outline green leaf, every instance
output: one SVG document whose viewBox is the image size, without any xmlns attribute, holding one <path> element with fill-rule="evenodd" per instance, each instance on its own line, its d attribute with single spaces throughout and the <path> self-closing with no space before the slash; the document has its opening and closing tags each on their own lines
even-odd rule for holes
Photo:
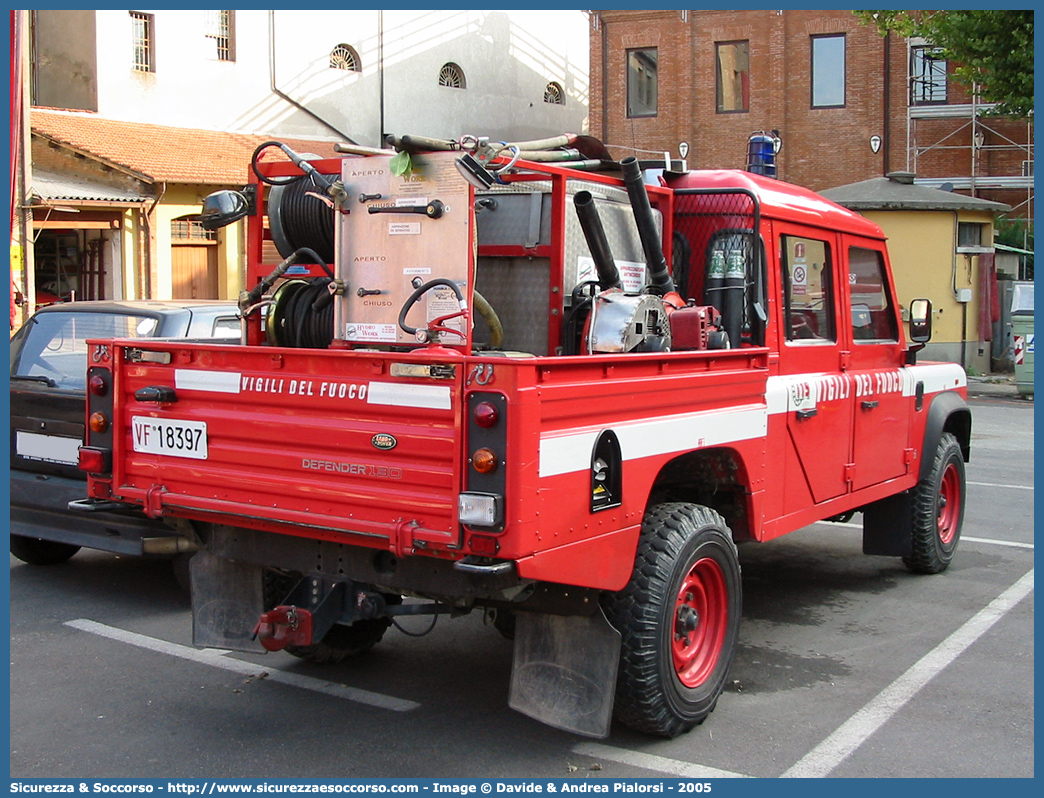
<svg viewBox="0 0 1044 798">
<path fill-rule="evenodd" d="M 401 151 L 391 158 L 390 165 L 391 172 L 396 175 L 408 178 L 412 172 L 412 161 L 409 153 L 405 151 Z"/>
</svg>

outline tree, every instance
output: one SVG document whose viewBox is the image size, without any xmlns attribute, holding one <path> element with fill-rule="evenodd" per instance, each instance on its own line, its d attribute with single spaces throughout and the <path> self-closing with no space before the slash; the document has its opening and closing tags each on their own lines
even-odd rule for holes
<svg viewBox="0 0 1044 798">
<path fill-rule="evenodd" d="M 1034 81 L 1033 28 L 1033 10 L 963 10 L 913 11 L 882 10 L 855 12 L 865 24 L 875 24 L 882 36 L 890 30 L 905 37 L 919 37 L 942 50 L 943 57 L 956 65 L 954 72 L 955 78 L 967 86 L 976 86 L 983 101 L 997 104 L 994 114 L 1026 118 L 1033 113 Z"/>
</svg>

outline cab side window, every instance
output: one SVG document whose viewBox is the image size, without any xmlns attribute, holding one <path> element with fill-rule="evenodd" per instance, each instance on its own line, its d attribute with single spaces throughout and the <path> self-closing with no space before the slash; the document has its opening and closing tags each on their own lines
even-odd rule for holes
<svg viewBox="0 0 1044 798">
<path fill-rule="evenodd" d="M 893 302 L 885 275 L 883 259 L 880 252 L 858 247 L 849 247 L 849 283 L 853 336 L 856 343 L 875 341 L 880 342 L 895 342 L 899 340 Z"/>
<path fill-rule="evenodd" d="M 819 240 L 783 234 L 780 239 L 781 245 L 781 261 L 785 291 L 784 302 L 785 330 L 788 341 L 836 341 L 836 329 L 834 317 L 834 292 L 831 275 L 831 254 L 829 244 Z"/>
</svg>

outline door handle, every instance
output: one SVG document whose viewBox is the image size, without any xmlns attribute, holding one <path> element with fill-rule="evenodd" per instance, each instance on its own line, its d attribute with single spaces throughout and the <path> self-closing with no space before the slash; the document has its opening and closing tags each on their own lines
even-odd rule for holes
<svg viewBox="0 0 1044 798">
<path fill-rule="evenodd" d="M 879 404 L 879 400 L 863 400 L 861 404 L 863 410 L 870 410 L 876 408 Z"/>
<path fill-rule="evenodd" d="M 797 410 L 796 415 L 799 420 L 803 420 L 808 419 L 814 417 L 817 413 L 817 408 L 808 408 L 810 409 Z"/>
</svg>

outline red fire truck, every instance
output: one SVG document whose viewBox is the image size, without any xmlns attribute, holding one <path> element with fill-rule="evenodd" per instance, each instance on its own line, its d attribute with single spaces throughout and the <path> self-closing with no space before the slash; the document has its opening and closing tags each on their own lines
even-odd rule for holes
<svg viewBox="0 0 1044 798">
<path fill-rule="evenodd" d="M 585 735 L 606 736 L 612 715 L 637 730 L 670 737 L 690 729 L 714 710 L 734 657 L 741 615 L 741 577 L 736 542 L 770 540 L 814 522 L 862 513 L 864 552 L 901 557 L 913 572 L 938 573 L 949 565 L 961 532 L 971 425 L 964 372 L 955 364 L 917 363 L 916 353 L 931 334 L 930 301 L 914 301 L 905 331 L 883 235 L 877 225 L 805 189 L 744 171 L 662 171 L 654 180 L 634 157 L 591 172 L 591 160 L 563 166 L 463 140 L 432 150 L 370 151 L 311 162 L 282 146 L 290 161 L 255 158 L 249 187 L 209 197 L 201 218 L 212 227 L 247 216 L 250 288 L 242 294 L 242 345 L 104 339 L 91 342 L 87 439 L 79 454 L 92 498 L 79 509 L 134 505 L 172 525 L 200 549 L 190 562 L 195 644 L 245 651 L 281 650 L 323 662 L 360 654 L 376 644 L 397 615 L 480 612 L 515 643 L 509 705 L 543 722 Z"/>
</svg>

